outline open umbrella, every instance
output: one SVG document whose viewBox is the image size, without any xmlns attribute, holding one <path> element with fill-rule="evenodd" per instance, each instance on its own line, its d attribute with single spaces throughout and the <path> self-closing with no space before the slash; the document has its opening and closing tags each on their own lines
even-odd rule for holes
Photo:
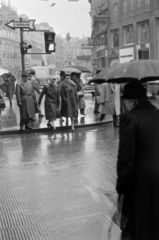
<svg viewBox="0 0 159 240">
<path fill-rule="evenodd" d="M 92 81 L 97 82 L 98 82 L 98 79 L 101 79 L 101 75 L 100 74 L 102 74 L 104 80 L 105 77 L 105 81 L 115 83 L 123 83 L 138 80 L 142 82 L 152 81 L 157 80 L 159 79 L 159 61 L 157 60 L 134 60 L 136 61 L 132 61 L 116 65 L 112 68 L 108 69 L 97 75 Z"/>
<path fill-rule="evenodd" d="M 0 76 L 6 73 L 9 73 L 9 71 L 5 69 L 0 69 Z"/>
<path fill-rule="evenodd" d="M 4 83 L 7 79 L 8 74 L 10 75 L 11 82 L 12 81 L 14 81 L 15 83 L 16 79 L 15 76 L 8 72 L 8 73 L 5 73 L 1 75 L 2 80 L 3 78 Z"/>
<path fill-rule="evenodd" d="M 65 73 L 70 73 L 74 72 L 78 73 L 82 73 L 79 69 L 73 68 L 72 66 L 70 67 L 66 67 L 61 70 L 67 72 Z"/>
<path fill-rule="evenodd" d="M 110 74 L 111 72 L 112 74 L 112 71 L 116 69 L 118 65 L 115 65 L 111 67 L 104 70 L 98 74 L 92 79 L 88 82 L 90 83 L 95 82 L 95 83 L 100 84 L 106 82 L 106 80 Z"/>
<path fill-rule="evenodd" d="M 84 66 L 73 65 L 70 67 L 75 68 L 79 70 L 83 73 L 91 73 L 91 72 L 88 68 Z"/>
</svg>

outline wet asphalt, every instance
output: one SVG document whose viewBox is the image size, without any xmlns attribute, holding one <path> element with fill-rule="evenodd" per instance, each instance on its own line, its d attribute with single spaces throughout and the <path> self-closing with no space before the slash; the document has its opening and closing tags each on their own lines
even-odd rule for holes
<svg viewBox="0 0 159 240">
<path fill-rule="evenodd" d="M 74 132 L 64 132 L 56 134 L 51 133 L 42 133 L 6 136 L 0 136 L 0 203 L 1 240 L 6 240 L 46 240 L 51 239 L 66 240 L 97 240 L 101 239 L 104 226 L 109 224 L 109 216 L 111 216 L 113 207 L 117 199 L 117 195 L 115 190 L 116 176 L 116 167 L 118 147 L 118 128 L 114 128 L 112 123 L 103 126 L 78 129 Z M 154 102 L 157 106 L 159 102 Z"/>
</svg>

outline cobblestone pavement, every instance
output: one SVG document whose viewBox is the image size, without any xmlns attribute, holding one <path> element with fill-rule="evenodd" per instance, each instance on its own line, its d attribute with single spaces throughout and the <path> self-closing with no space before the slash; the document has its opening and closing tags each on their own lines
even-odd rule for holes
<svg viewBox="0 0 159 240">
<path fill-rule="evenodd" d="M 0 150 L 1 154 L 0 163 L 0 218 L 1 240 L 53 240 L 51 239 L 66 240 L 97 240 L 101 239 L 103 228 L 105 224 L 109 222 L 108 217 L 114 204 L 116 197 L 115 189 L 116 173 L 115 168 L 118 143 L 118 129 L 114 128 L 111 123 L 103 127 L 79 130 L 74 133 L 69 133 L 57 134 L 55 139 L 52 134 L 32 134 L 20 136 L 0 137 Z"/>
</svg>

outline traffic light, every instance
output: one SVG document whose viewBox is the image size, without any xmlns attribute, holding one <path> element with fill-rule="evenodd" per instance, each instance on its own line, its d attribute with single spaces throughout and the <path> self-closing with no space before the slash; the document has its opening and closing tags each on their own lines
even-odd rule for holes
<svg viewBox="0 0 159 240">
<path fill-rule="evenodd" d="M 53 32 L 44 32 L 45 46 L 46 53 L 56 52 L 55 51 L 55 45 L 56 47 L 55 39 L 55 35 L 57 35 Z"/>
<path fill-rule="evenodd" d="M 32 47 L 32 45 L 28 45 L 28 44 L 23 42 L 22 44 L 21 42 L 21 53 L 23 54 L 27 54 L 28 49 L 31 49 Z"/>
</svg>

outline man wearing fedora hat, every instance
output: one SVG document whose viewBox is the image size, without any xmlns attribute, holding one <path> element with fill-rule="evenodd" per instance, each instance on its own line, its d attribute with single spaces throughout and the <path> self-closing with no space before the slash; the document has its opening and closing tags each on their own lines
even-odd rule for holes
<svg viewBox="0 0 159 240">
<path fill-rule="evenodd" d="M 126 84 L 122 98 L 128 111 L 121 116 L 120 121 L 119 146 L 117 165 L 117 182 L 116 189 L 119 197 L 124 193 L 123 214 L 127 217 L 128 221 L 126 228 L 123 229 L 122 235 L 123 239 L 142 240 L 140 239 L 148 240 L 152 239 L 157 240 L 159 239 L 159 165 L 159 110 L 148 101 L 146 91 L 142 84 L 138 82 L 133 82 Z"/>
<path fill-rule="evenodd" d="M 22 79 L 20 83 L 16 85 L 16 91 L 17 105 L 19 106 L 20 110 L 20 130 L 24 130 L 23 129 L 25 125 L 25 129 L 31 129 L 31 127 L 29 125 L 29 120 L 34 118 L 35 116 L 34 98 L 34 93 L 32 84 L 29 80 L 28 82 L 28 74 L 25 72 L 23 72 L 22 75 Z"/>
</svg>

